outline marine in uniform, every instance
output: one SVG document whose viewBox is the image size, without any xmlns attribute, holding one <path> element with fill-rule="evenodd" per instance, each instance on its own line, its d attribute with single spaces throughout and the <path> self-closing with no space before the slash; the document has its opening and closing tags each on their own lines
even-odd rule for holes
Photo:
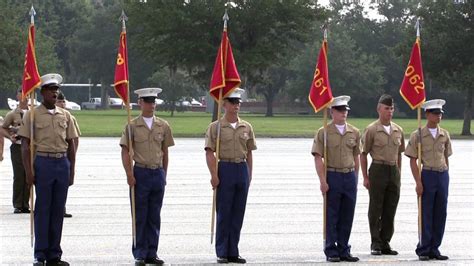
<svg viewBox="0 0 474 266">
<path fill-rule="evenodd" d="M 252 126 L 247 122 L 239 118 L 239 114 L 241 99 L 241 95 L 245 90 L 238 88 L 224 98 L 223 107 L 225 110 L 225 115 L 220 119 L 211 123 L 207 130 L 205 140 L 206 161 L 211 175 L 211 184 L 213 189 L 217 189 L 216 202 L 217 221 L 216 226 L 216 237 L 215 246 L 218 263 L 246 263 L 245 259 L 240 257 L 238 245 L 245 212 L 248 191 L 252 178 L 252 166 L 253 162 L 252 151 L 256 149 L 256 145 L 255 138 Z M 218 130 L 220 130 L 220 136 L 218 171 L 216 174 L 216 150 Z"/>
<path fill-rule="evenodd" d="M 159 88 L 144 88 L 135 91 L 139 98 L 139 103 L 141 110 L 141 115 L 131 121 L 129 129 L 126 125 L 120 141 L 122 161 L 127 177 L 127 182 L 130 187 L 135 186 L 136 230 L 136 245 L 132 248 L 132 252 L 135 259 L 135 265 L 142 265 L 149 264 L 160 265 L 164 263 L 157 255 L 160 232 L 161 218 L 160 216 L 165 190 L 169 158 L 168 153 L 168 148 L 174 145 L 174 142 L 170 126 L 166 121 L 154 115 L 156 105 L 155 100 L 157 96 L 162 90 Z M 130 159 L 129 150 L 129 133 L 133 150 L 133 167 Z"/>
<path fill-rule="evenodd" d="M 327 127 L 327 158 L 324 158 L 324 128 L 320 128 L 315 136 L 311 152 L 314 157 L 316 170 L 320 180 L 320 189 L 322 193 L 327 195 L 327 209 L 326 240 L 324 250 L 327 261 L 334 262 L 344 261 L 355 262 L 360 259 L 351 255 L 349 241 L 354 215 L 357 193 L 358 174 L 359 170 L 360 138 L 360 133 L 358 129 L 346 122 L 349 106 L 350 96 L 340 96 L 334 98 L 330 110 L 332 121 Z M 323 172 L 326 164 L 327 172 Z"/>
<path fill-rule="evenodd" d="M 445 103 L 445 100 L 439 99 L 424 102 L 422 106 L 425 111 L 427 122 L 426 126 L 421 129 L 421 154 L 422 170 L 420 175 L 417 163 L 418 157 L 418 145 L 420 138 L 418 130 L 411 134 L 409 142 L 404 154 L 410 158 L 410 165 L 413 176 L 416 182 L 416 194 L 421 197 L 422 203 L 422 232 L 421 239 L 416 248 L 416 253 L 422 261 L 431 259 L 442 260 L 448 260 L 447 256 L 441 255 L 439 248 L 441 244 L 445 228 L 447 212 L 447 205 L 449 185 L 449 175 L 448 171 L 449 165 L 448 157 L 452 154 L 452 150 L 449 132 L 439 127 L 442 117 L 443 111 L 442 107 Z"/>
<path fill-rule="evenodd" d="M 396 255 L 399 253 L 390 247 L 390 241 L 394 232 L 394 220 L 399 199 L 400 193 L 400 182 L 401 154 L 405 148 L 403 131 L 400 126 L 392 122 L 394 107 L 393 98 L 389 95 L 384 94 L 379 99 L 377 107 L 379 119 L 373 122 L 367 126 L 361 139 L 362 145 L 362 152 L 360 157 L 361 163 L 361 168 L 364 180 L 364 186 L 369 190 L 369 206 L 368 215 L 371 237 L 371 255 Z M 367 154 L 372 156 L 372 162 L 368 170 Z"/>
<path fill-rule="evenodd" d="M 30 192 L 28 184 L 26 182 L 26 175 L 22 160 L 21 149 L 21 139 L 17 134 L 22 122 L 23 115 L 28 109 L 27 99 L 22 99 L 22 93 L 21 88 L 17 91 L 17 96 L 18 104 L 17 108 L 7 113 L 3 124 L 1 130 L 2 135 L 10 139 L 12 143 L 10 147 L 10 151 L 13 171 L 13 195 L 12 200 L 14 209 L 13 213 L 30 213 L 29 206 L 29 202 Z"/>
<path fill-rule="evenodd" d="M 58 107 L 65 109 L 66 109 L 66 98 L 62 91 L 61 90 L 58 94 L 57 100 L 55 105 Z M 76 118 L 71 114 L 71 118 L 73 121 L 75 127 L 79 137 L 80 136 L 82 135 Z M 79 142 L 79 138 L 75 138 L 77 139 L 74 139 L 75 149 L 77 153 Z M 66 212 L 66 208 L 65 207 L 64 217 L 67 218 L 71 218 L 72 216 L 72 214 Z"/>
<path fill-rule="evenodd" d="M 35 154 L 34 165 L 34 173 L 31 168 L 30 153 L 31 124 L 30 117 L 32 112 L 28 111 L 23 118 L 23 124 L 18 133 L 22 138 L 22 156 L 25 167 L 28 185 L 35 184 L 36 198 L 34 213 L 35 240 L 34 249 L 35 265 L 44 265 L 45 261 L 49 265 L 70 265 L 66 262 L 61 260 L 62 250 L 60 245 L 62 233 L 64 209 L 68 191 L 68 187 L 74 183 L 75 158 L 76 154 L 75 150 L 74 139 L 79 138 L 69 111 L 55 106 L 62 77 L 58 74 L 48 74 L 41 77 L 41 86 L 42 104 L 34 109 L 34 150 Z"/>
</svg>

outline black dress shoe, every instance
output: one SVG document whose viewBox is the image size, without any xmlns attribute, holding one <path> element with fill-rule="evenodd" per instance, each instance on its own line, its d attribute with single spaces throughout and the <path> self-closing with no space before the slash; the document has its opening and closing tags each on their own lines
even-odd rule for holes
<svg viewBox="0 0 474 266">
<path fill-rule="evenodd" d="M 33 263 L 33 266 L 43 266 L 45 265 L 45 261 L 40 259 L 35 259 Z"/>
<path fill-rule="evenodd" d="M 29 208 L 22 208 L 21 211 L 21 213 L 30 213 L 30 212 Z"/>
<path fill-rule="evenodd" d="M 145 261 L 146 264 L 159 265 L 163 265 L 164 263 L 164 261 L 158 258 L 147 258 Z"/>
<path fill-rule="evenodd" d="M 56 258 L 58 259 L 48 260 L 47 260 L 45 265 L 48 266 L 69 266 L 70 264 L 68 262 L 64 261 L 60 260 L 62 259 Z"/>
<path fill-rule="evenodd" d="M 22 210 L 19 208 L 14 208 L 14 209 L 13 213 L 17 214 L 22 213 Z"/>
<path fill-rule="evenodd" d="M 233 257 L 228 257 L 228 262 L 241 264 L 245 264 L 246 262 L 247 261 L 243 258 L 239 256 L 231 256 Z"/>
<path fill-rule="evenodd" d="M 72 214 L 64 213 L 64 217 L 67 218 L 71 218 L 72 216 Z"/>
<path fill-rule="evenodd" d="M 430 255 L 429 257 L 430 259 L 443 260 L 447 260 L 450 258 L 447 256 L 443 255 L 439 254 L 441 255 Z"/>
<path fill-rule="evenodd" d="M 387 249 L 382 249 L 381 252 L 383 255 L 398 255 L 398 252 L 390 248 Z"/>
<path fill-rule="evenodd" d="M 225 264 L 229 263 L 229 260 L 227 258 L 223 257 L 217 257 L 217 263 L 224 264 Z"/>
<path fill-rule="evenodd" d="M 426 261 L 430 260 L 430 257 L 425 255 L 420 255 L 419 258 L 420 261 Z"/>
<path fill-rule="evenodd" d="M 382 251 L 379 249 L 372 249 L 371 251 L 371 255 L 382 255 Z"/>
<path fill-rule="evenodd" d="M 331 262 L 339 262 L 341 261 L 340 257 L 328 257 L 327 256 L 326 261 Z"/>
<path fill-rule="evenodd" d="M 138 266 L 145 266 L 146 264 L 144 260 L 142 259 L 135 259 L 135 264 L 133 265 Z"/>
<path fill-rule="evenodd" d="M 359 261 L 359 258 L 357 257 L 355 257 L 350 254 L 348 256 L 344 257 L 340 257 L 340 260 L 343 261 L 351 262 L 355 262 Z"/>
</svg>

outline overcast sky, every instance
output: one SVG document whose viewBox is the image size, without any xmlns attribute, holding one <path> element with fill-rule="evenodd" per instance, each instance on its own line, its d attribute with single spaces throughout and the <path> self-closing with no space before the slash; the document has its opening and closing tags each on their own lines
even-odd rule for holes
<svg viewBox="0 0 474 266">
<path fill-rule="evenodd" d="M 330 1 L 341 1 L 345 2 L 356 1 L 363 4 L 365 8 L 364 9 L 365 12 L 367 12 L 368 17 L 372 19 L 376 19 L 379 17 L 376 9 L 370 9 L 370 7 L 377 7 L 377 2 L 381 0 L 379 0 L 318 0 L 318 4 L 319 2 L 322 6 L 329 7 L 329 5 Z"/>
</svg>

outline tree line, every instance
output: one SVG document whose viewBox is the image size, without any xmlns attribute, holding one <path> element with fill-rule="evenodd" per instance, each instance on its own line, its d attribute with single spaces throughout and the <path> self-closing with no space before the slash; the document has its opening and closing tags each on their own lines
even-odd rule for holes
<svg viewBox="0 0 474 266">
<path fill-rule="evenodd" d="M 183 97 L 198 97 L 207 93 L 212 70 L 223 27 L 222 17 L 226 8 L 230 17 L 228 31 L 243 86 L 251 97 L 267 103 L 267 116 L 273 116 L 273 104 L 297 105 L 306 103 L 317 55 L 322 41 L 321 26 L 326 22 L 329 28 L 328 43 L 329 76 L 334 95 L 351 94 L 351 116 L 373 116 L 376 101 L 382 93 L 389 93 L 396 97 L 398 114 L 402 116 L 415 117 L 415 113 L 405 104 L 398 91 L 415 37 L 414 25 L 417 18 L 421 19 L 421 47 L 427 98 L 447 98 L 446 117 L 464 117 L 463 134 L 470 134 L 474 81 L 474 60 L 473 1 L 397 1 L 380 1 L 370 6 L 379 13 L 375 19 L 367 14 L 361 1 L 330 1 L 330 6 L 322 6 L 315 0 L 278 0 L 258 1 L 236 0 L 229 3 L 225 0 L 162 0 L 150 1 L 128 0 L 121 1 L 105 0 L 68 0 L 28 1 L 1 0 L 0 17 L 0 98 L 12 97 L 21 83 L 22 71 L 29 19 L 28 14 L 32 1 L 37 12 L 35 19 L 36 34 L 36 52 L 40 74 L 55 72 L 62 73 L 67 83 L 86 83 L 90 79 L 93 84 L 103 84 L 102 89 L 113 83 L 114 68 L 121 25 L 119 19 L 122 9 L 128 15 L 127 32 L 131 89 L 149 86 L 161 86 L 164 90 L 161 97 L 172 106 Z M 68 91 L 68 98 L 78 101 L 88 101 L 86 89 Z M 6 100 L 1 100 L 0 107 L 6 107 Z M 112 89 L 103 91 L 113 96 Z"/>
</svg>

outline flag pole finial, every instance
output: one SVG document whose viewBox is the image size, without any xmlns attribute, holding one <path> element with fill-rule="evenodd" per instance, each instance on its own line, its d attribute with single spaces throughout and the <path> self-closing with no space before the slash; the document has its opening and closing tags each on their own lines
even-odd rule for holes
<svg viewBox="0 0 474 266">
<path fill-rule="evenodd" d="M 119 20 L 120 21 L 122 21 L 122 30 L 125 31 L 126 29 L 126 21 L 128 21 L 128 18 L 125 13 L 123 9 L 120 17 Z"/>
<path fill-rule="evenodd" d="M 328 23 L 326 22 L 321 26 L 321 30 L 323 31 L 323 36 L 324 40 L 327 40 L 328 28 Z"/>
<path fill-rule="evenodd" d="M 416 37 L 419 38 L 420 38 L 420 19 L 418 16 L 415 27 L 416 31 Z"/>
<path fill-rule="evenodd" d="M 31 16 L 30 21 L 31 24 L 34 24 L 34 17 L 36 14 L 36 12 L 32 4 L 29 14 Z"/>
<path fill-rule="evenodd" d="M 224 29 L 227 29 L 227 23 L 229 19 L 228 12 L 227 13 L 227 8 L 226 6 L 225 12 L 223 17 L 224 25 Z"/>
</svg>

